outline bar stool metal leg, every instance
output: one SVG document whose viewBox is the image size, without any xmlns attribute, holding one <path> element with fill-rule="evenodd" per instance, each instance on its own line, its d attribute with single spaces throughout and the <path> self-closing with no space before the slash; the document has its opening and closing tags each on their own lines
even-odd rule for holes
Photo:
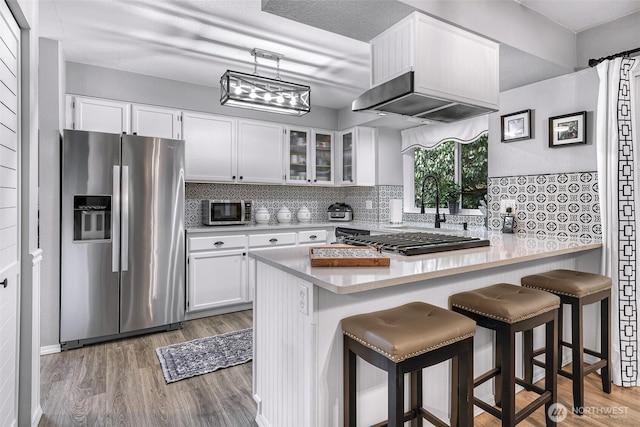
<svg viewBox="0 0 640 427">
<path fill-rule="evenodd" d="M 582 299 L 574 299 L 571 303 L 572 329 L 572 364 L 573 390 L 574 412 L 581 414 L 582 410 L 577 408 L 583 408 L 584 404 L 584 361 L 583 318 L 583 308 Z"/>
</svg>

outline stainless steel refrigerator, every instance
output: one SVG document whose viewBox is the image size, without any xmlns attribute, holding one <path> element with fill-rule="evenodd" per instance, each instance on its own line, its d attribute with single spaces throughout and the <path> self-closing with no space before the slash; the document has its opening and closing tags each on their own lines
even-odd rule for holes
<svg viewBox="0 0 640 427">
<path fill-rule="evenodd" d="M 62 146 L 61 213 L 61 277 L 60 342 L 63 349 L 79 347 L 85 344 L 146 332 L 180 327 L 185 313 L 184 178 L 184 141 L 147 137 L 69 130 L 65 130 Z"/>
</svg>

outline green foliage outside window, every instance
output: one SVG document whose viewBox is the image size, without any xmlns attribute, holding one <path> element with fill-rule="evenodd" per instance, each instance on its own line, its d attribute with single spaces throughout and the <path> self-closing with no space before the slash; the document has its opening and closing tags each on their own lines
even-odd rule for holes
<svg viewBox="0 0 640 427">
<path fill-rule="evenodd" d="M 457 144 L 452 141 L 447 141 L 429 150 L 420 148 L 415 149 L 414 156 L 414 163 L 415 207 L 420 208 L 422 200 L 422 187 L 425 174 L 432 174 L 437 176 L 441 189 L 441 198 L 440 203 L 441 207 L 446 207 L 447 200 L 443 197 L 447 183 L 454 181 L 460 184 L 462 188 L 462 209 L 477 209 L 486 194 L 488 173 L 487 165 L 488 151 L 488 138 L 486 134 L 471 144 Z M 428 179 L 425 183 L 424 190 L 425 207 L 435 208 L 435 187 L 432 179 Z M 456 149 L 460 150 L 460 164 L 461 176 L 456 179 L 455 173 Z"/>
</svg>

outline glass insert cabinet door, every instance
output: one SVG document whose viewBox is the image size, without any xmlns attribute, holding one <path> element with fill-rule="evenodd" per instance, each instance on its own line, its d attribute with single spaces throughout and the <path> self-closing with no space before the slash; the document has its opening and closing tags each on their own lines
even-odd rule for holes
<svg viewBox="0 0 640 427">
<path fill-rule="evenodd" d="M 353 151 L 353 132 L 350 132 L 342 134 L 342 182 L 353 182 L 353 157 L 352 159 Z"/>
<path fill-rule="evenodd" d="M 289 140 L 288 144 L 289 148 L 289 166 L 288 179 L 292 181 L 307 181 L 308 177 L 307 166 L 309 163 L 308 154 L 309 140 L 310 134 L 308 130 L 300 130 L 290 129 L 289 134 Z"/>
<path fill-rule="evenodd" d="M 324 183 L 332 181 L 332 160 L 333 138 L 333 134 L 331 133 L 316 132 L 314 135 L 315 149 L 315 182 Z"/>
</svg>

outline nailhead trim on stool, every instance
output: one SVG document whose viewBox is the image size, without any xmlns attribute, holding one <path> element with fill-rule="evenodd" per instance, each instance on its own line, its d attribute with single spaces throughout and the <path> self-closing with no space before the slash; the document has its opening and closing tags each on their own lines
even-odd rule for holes
<svg viewBox="0 0 640 427">
<path fill-rule="evenodd" d="M 588 273 L 571 270 L 557 269 L 538 274 L 526 276 L 521 279 L 522 286 L 546 291 L 559 296 L 562 304 L 569 304 L 571 312 L 571 343 L 563 341 L 563 316 L 559 314 L 558 325 L 558 354 L 561 359 L 563 347 L 569 347 L 572 352 L 572 372 L 565 371 L 559 364 L 557 373 L 572 380 L 573 392 L 573 409 L 576 414 L 582 415 L 584 404 L 584 377 L 600 368 L 603 392 L 611 393 L 611 347 L 610 338 L 611 318 L 610 303 L 612 282 L 609 277 L 593 273 Z M 584 348 L 583 337 L 583 306 L 600 302 L 600 308 L 601 326 L 600 331 L 601 351 Z M 534 365 L 544 367 L 544 363 L 534 358 L 542 352 L 533 348 L 533 337 L 531 333 L 525 333 L 523 337 L 525 362 L 524 367 L 525 380 L 532 381 Z M 587 366 L 583 364 L 584 352 L 601 360 Z"/>
<path fill-rule="evenodd" d="M 474 397 L 473 404 L 502 420 L 502 427 L 513 427 L 544 404 L 546 415 L 557 400 L 557 379 L 556 375 L 557 355 L 557 319 L 560 299 L 556 296 L 543 291 L 525 288 L 510 284 L 502 283 L 470 291 L 451 295 L 449 301 L 452 310 L 465 315 L 476 321 L 478 326 L 494 330 L 496 334 L 495 356 L 496 367 L 474 379 L 474 388 L 495 377 L 495 398 L 496 406 L 492 406 L 485 402 Z M 541 325 L 545 325 L 546 334 L 546 359 L 549 363 L 545 376 L 544 390 L 515 376 L 515 340 L 517 332 L 530 330 Z M 540 396 L 520 411 L 516 411 L 515 399 L 515 388 L 516 384 L 536 393 Z M 545 415 L 546 427 L 556 426 L 555 419 Z"/>
<path fill-rule="evenodd" d="M 356 355 L 388 373 L 388 427 L 402 427 L 406 421 L 413 420 L 412 426 L 423 426 L 423 418 L 437 426 L 447 426 L 444 422 L 422 407 L 422 369 L 452 359 L 451 425 L 464 427 L 473 425 L 473 406 L 472 402 L 473 382 L 473 336 L 475 332 L 475 321 L 446 309 L 420 302 L 415 302 L 386 310 L 352 316 L 342 320 L 344 355 L 344 427 L 356 427 Z M 404 414 L 404 373 L 410 373 L 410 411 Z"/>
</svg>

